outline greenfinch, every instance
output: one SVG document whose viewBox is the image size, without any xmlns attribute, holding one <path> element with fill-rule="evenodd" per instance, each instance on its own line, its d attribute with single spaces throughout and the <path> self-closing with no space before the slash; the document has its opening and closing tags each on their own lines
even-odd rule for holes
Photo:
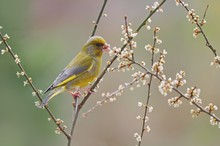
<svg viewBox="0 0 220 146">
<path fill-rule="evenodd" d="M 42 107 L 48 104 L 49 100 L 53 98 L 55 96 L 65 91 L 69 91 L 70 92 L 78 90 L 83 87 L 85 87 L 95 79 L 98 75 L 99 74 L 102 62 L 102 57 L 103 51 L 107 51 L 110 47 L 106 42 L 101 36 L 93 36 L 88 40 L 82 48 L 81 50 L 73 59 L 62 71 L 57 77 L 52 84 L 45 92 L 51 91 L 50 92 L 47 96 L 41 103 L 40 107 Z"/>
</svg>

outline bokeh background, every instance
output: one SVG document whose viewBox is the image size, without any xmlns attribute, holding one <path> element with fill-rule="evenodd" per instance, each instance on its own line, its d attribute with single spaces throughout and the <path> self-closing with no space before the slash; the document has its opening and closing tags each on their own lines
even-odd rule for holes
<svg viewBox="0 0 220 146">
<path fill-rule="evenodd" d="M 11 38 L 8 42 L 21 59 L 21 62 L 24 66 L 28 74 L 33 78 L 33 82 L 37 88 L 44 90 L 48 87 L 57 75 L 79 50 L 91 34 L 93 27 L 92 21 L 96 19 L 102 4 L 102 0 L 21 0 L 17 1 L 13 0 L 0 0 L 0 26 L 5 27 L 1 31 L 8 34 Z M 183 89 L 184 92 L 187 87 L 196 86 L 201 89 L 201 96 L 205 105 L 212 102 L 220 107 L 220 80 L 219 76 L 220 70 L 210 66 L 210 63 L 213 59 L 213 54 L 205 45 L 204 39 L 200 36 L 196 39 L 192 38 L 192 30 L 196 27 L 187 21 L 186 16 L 186 11 L 181 7 L 176 7 L 174 0 L 168 0 L 163 7 L 164 12 L 153 16 L 151 27 L 157 26 L 161 28 L 159 35 L 163 42 L 159 47 L 162 49 L 166 49 L 168 53 L 165 66 L 165 74 L 174 78 L 176 73 L 182 70 L 186 71 L 187 84 Z M 33 104 L 38 99 L 31 95 L 32 91 L 30 87 L 23 87 L 23 82 L 24 78 L 17 78 L 15 73 L 19 70 L 10 56 L 7 54 L 0 57 L 0 95 L 1 99 L 0 106 L 0 146 L 40 146 L 60 146 L 66 145 L 66 138 L 62 135 L 57 135 L 54 133 L 55 127 L 54 123 L 47 121 L 48 115 L 44 110 L 37 109 Z M 146 102 L 146 86 L 132 91 L 126 90 L 122 96 L 118 98 L 116 102 L 102 106 L 85 118 L 80 115 L 74 134 L 74 146 L 135 146 L 136 140 L 133 136 L 135 132 L 140 133 L 141 121 L 136 120 L 136 115 L 143 115 L 143 109 L 137 106 L 138 101 Z M 203 114 L 197 118 L 191 118 L 190 110 L 195 107 L 190 106 L 186 100 L 180 108 L 175 109 L 167 104 L 167 98 L 173 96 L 173 94 L 165 98 L 158 93 L 157 85 L 158 83 L 155 79 L 150 103 L 154 108 L 153 113 L 148 114 L 150 119 L 149 124 L 152 130 L 144 136 L 142 145 L 165 146 L 208 146 L 206 145 L 218 146 L 220 141 L 219 137 L 220 133 L 220 129 L 209 124 L 209 117 Z M 104 13 L 108 14 L 107 18 L 102 18 L 96 34 L 101 35 L 113 46 L 121 47 L 121 25 L 124 24 L 124 15 L 128 16 L 129 23 L 131 22 L 134 29 L 139 25 L 148 14 L 144 7 L 147 5 L 152 5 L 155 0 L 141 0 L 137 1 L 131 0 L 125 0 L 115 1 L 109 0 Z M 209 4 L 209 9 L 206 17 L 207 23 L 203 28 L 212 44 L 220 54 L 219 34 L 220 30 L 220 21 L 218 17 L 220 13 L 219 7 L 220 1 L 212 0 L 196 0 L 189 1 L 190 7 L 195 9 L 197 13 L 202 17 L 207 4 Z M 98 100 L 102 99 L 101 93 L 114 91 L 119 85 L 131 80 L 131 72 L 126 73 L 114 73 L 106 74 L 104 81 L 100 85 L 99 92 L 94 94 L 87 102 L 82 112 L 84 112 L 91 108 Z M 66 125 L 70 128 L 72 114 L 71 97 L 66 93 L 56 97 L 50 102 L 50 106 L 54 114 L 59 118 L 63 119 Z M 144 27 L 136 39 L 138 43 L 138 47 L 135 51 L 137 60 L 144 60 L 148 65 L 150 61 L 149 56 L 144 50 L 144 45 L 152 42 L 152 30 L 148 31 Z M 110 57 L 108 55 L 104 55 L 104 59 L 103 68 Z"/>
</svg>

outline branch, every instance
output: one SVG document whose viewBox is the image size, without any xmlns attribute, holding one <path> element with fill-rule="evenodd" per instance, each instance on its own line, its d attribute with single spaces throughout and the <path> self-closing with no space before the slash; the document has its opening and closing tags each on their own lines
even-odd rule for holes
<svg viewBox="0 0 220 146">
<path fill-rule="evenodd" d="M 96 21 L 95 20 L 95 25 L 91 35 L 91 37 L 94 36 L 97 28 L 100 20 L 105 7 L 108 0 L 104 0 L 104 2 L 100 12 Z"/>
<path fill-rule="evenodd" d="M 70 135 L 70 139 L 69 137 L 67 146 L 71 146 L 72 138 L 73 134 L 76 124 L 78 117 L 79 111 L 80 111 L 78 107 L 79 107 L 78 97 L 73 98 L 75 99 L 75 101 L 74 112 L 72 125 Z"/>
<path fill-rule="evenodd" d="M 128 30 L 129 26 L 128 22 L 127 21 L 127 16 L 124 17 L 125 21 L 125 27 L 127 38 L 130 39 L 132 38 L 131 35 L 130 35 Z M 129 44 L 130 50 L 134 50 L 133 49 L 131 42 Z M 132 53 L 132 58 L 134 61 L 134 53 Z"/>
<path fill-rule="evenodd" d="M 143 138 L 144 130 L 145 132 L 146 118 L 149 105 L 150 98 L 151 92 L 151 88 L 153 76 L 151 73 L 149 81 L 147 85 L 148 85 L 147 98 L 145 105 L 145 107 L 144 114 L 142 122 L 141 132 L 140 137 L 141 135 L 141 141 L 138 142 L 138 146 L 140 146 Z M 155 53 L 154 52 L 156 44 L 157 38 L 156 39 L 157 28 L 154 29 L 153 38 L 153 43 L 151 57 L 151 66 L 153 66 L 154 61 L 154 57 Z"/>
<path fill-rule="evenodd" d="M 14 53 L 9 45 L 6 40 L 7 40 L 7 37 L 6 39 L 0 31 L 0 36 L 2 40 L 8 51 L 12 57 L 15 61 L 15 62 L 23 73 L 24 76 L 27 81 L 28 85 L 29 83 L 32 89 L 36 94 L 36 95 L 41 102 L 42 102 L 42 99 L 39 93 L 39 92 L 34 85 L 31 78 L 28 76 L 25 70 L 20 62 L 20 60 L 16 54 Z M 56 125 L 60 130 L 66 137 L 67 138 L 69 139 L 70 137 L 64 129 L 65 128 L 61 126 L 61 123 L 59 123 L 49 108 L 49 106 L 44 106 L 46 110 Z"/>
<path fill-rule="evenodd" d="M 209 7 L 209 5 L 207 5 L 207 6 L 204 13 L 202 20 L 205 20 L 206 15 Z"/>
<path fill-rule="evenodd" d="M 199 104 L 195 102 L 192 102 L 192 104 L 196 106 L 198 108 L 203 112 L 210 116 L 211 117 L 213 117 L 216 121 L 220 122 L 220 118 L 216 116 L 216 115 L 212 113 L 208 110 L 207 110 Z M 159 77 L 158 73 L 154 73 L 152 72 L 148 69 L 139 63 L 135 61 L 132 62 L 141 68 L 146 71 L 147 74 L 150 74 L 155 77 L 161 82 L 161 81 L 165 81 L 164 80 L 160 75 Z M 189 101 L 192 99 L 188 97 L 176 87 L 173 87 L 173 90 L 181 96 L 179 97 L 182 97 Z"/>
<path fill-rule="evenodd" d="M 218 55 L 216 49 L 212 46 L 207 37 L 203 29 L 202 30 L 202 25 L 198 22 L 194 15 L 191 14 L 193 13 L 189 13 L 190 11 L 187 4 L 186 6 L 182 0 L 179 0 L 179 2 L 185 9 L 192 18 L 193 22 L 195 23 L 199 30 L 198 34 L 199 33 L 201 33 L 206 42 L 206 45 L 209 49 L 210 47 L 210 49 L 213 53 L 216 58 Z M 208 5 L 207 7 L 204 14 L 203 19 L 204 20 L 205 15 L 206 17 L 206 11 L 207 13 Z M 219 63 L 220 65 L 220 62 L 218 62 Z"/>
<path fill-rule="evenodd" d="M 144 21 L 142 23 L 137 29 L 136 32 L 139 32 L 141 28 L 145 25 L 146 25 L 147 20 L 156 12 L 157 12 L 157 11 L 166 1 L 167 0 L 163 0 L 159 5 L 159 6 L 152 11 L 150 11 L 150 15 L 149 13 L 148 17 L 146 17 Z"/>
</svg>

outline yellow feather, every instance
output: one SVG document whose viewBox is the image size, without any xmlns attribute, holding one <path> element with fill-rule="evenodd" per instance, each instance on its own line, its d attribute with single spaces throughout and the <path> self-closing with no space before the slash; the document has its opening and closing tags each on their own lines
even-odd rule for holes
<svg viewBox="0 0 220 146">
<path fill-rule="evenodd" d="M 76 75 L 74 75 L 70 77 L 65 80 L 56 86 L 61 86 L 74 79 L 75 77 L 76 79 Z"/>
</svg>

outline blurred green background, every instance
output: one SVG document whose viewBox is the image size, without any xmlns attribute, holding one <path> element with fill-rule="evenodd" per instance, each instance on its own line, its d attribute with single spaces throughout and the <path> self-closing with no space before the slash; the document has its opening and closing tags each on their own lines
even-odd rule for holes
<svg viewBox="0 0 220 146">
<path fill-rule="evenodd" d="M 96 19 L 102 4 L 102 0 L 71 0 L 0 0 L 0 26 L 5 27 L 1 31 L 8 34 L 11 38 L 8 42 L 16 53 L 21 58 L 21 62 L 29 75 L 33 78 L 33 82 L 37 88 L 45 90 L 64 67 L 80 49 L 92 32 L 93 26 L 92 21 Z M 219 76 L 220 70 L 210 66 L 210 63 L 213 59 L 213 54 L 205 45 L 204 39 L 200 36 L 196 39 L 192 38 L 192 30 L 196 27 L 187 21 L 186 16 L 186 11 L 181 7 L 175 7 L 175 0 L 168 0 L 163 7 L 164 12 L 157 14 L 153 17 L 151 27 L 159 26 L 161 30 L 158 35 L 164 44 L 157 46 L 161 49 L 166 49 L 168 53 L 165 66 L 165 74 L 174 78 L 176 73 L 182 70 L 186 71 L 187 84 L 183 89 L 184 92 L 187 87 L 196 86 L 201 89 L 201 96 L 205 105 L 212 102 L 219 106 L 220 99 L 220 80 Z M 0 56 L 0 66 L 1 70 L 0 83 L 1 98 L 0 107 L 0 146 L 53 146 L 57 146 L 66 145 L 66 138 L 62 135 L 57 135 L 54 133 L 55 127 L 54 123 L 47 121 L 48 115 L 44 110 L 37 109 L 33 104 L 38 99 L 31 95 L 32 91 L 29 86 L 23 88 L 23 82 L 24 78 L 17 78 L 15 73 L 19 70 L 9 54 Z M 140 131 L 141 123 L 135 117 L 143 114 L 143 109 L 137 107 L 137 101 L 145 102 L 146 98 L 146 88 L 142 87 L 132 91 L 126 90 L 122 96 L 118 98 L 116 102 L 102 106 L 85 118 L 80 117 L 74 132 L 74 146 L 131 146 L 137 144 L 133 134 Z M 167 104 L 167 98 L 175 95 L 173 94 L 165 98 L 159 94 L 156 85 L 159 83 L 155 80 L 150 103 L 154 108 L 153 113 L 149 113 L 151 131 L 144 136 L 142 145 L 165 146 L 208 146 L 206 145 L 218 146 L 220 141 L 219 137 L 220 133 L 220 129 L 209 124 L 209 117 L 203 114 L 195 119 L 191 118 L 190 111 L 193 108 L 186 100 L 180 108 L 175 109 Z M 148 14 L 144 6 L 153 4 L 154 0 L 141 0 L 137 1 L 131 0 L 127 0 L 113 1 L 109 0 L 104 13 L 108 14 L 107 18 L 102 18 L 96 34 L 101 35 L 113 46 L 121 47 L 121 25 L 124 24 L 124 17 L 126 14 L 134 29 L 138 26 Z M 206 17 L 207 23 L 204 27 L 204 29 L 213 46 L 220 52 L 219 47 L 220 20 L 217 19 L 220 13 L 219 8 L 220 1 L 212 0 L 196 0 L 192 2 L 188 0 L 190 7 L 195 9 L 197 13 L 202 17 L 207 4 L 209 4 L 209 9 Z M 107 74 L 100 86 L 99 92 L 93 95 L 86 104 L 82 112 L 86 111 L 94 105 L 98 100 L 102 99 L 101 93 L 114 91 L 121 84 L 131 81 L 130 72 L 125 73 L 115 73 Z M 50 102 L 50 106 L 57 118 L 63 119 L 66 125 L 70 128 L 72 114 L 71 97 L 66 93 L 56 97 Z M 144 52 L 144 45 L 152 42 L 152 30 L 148 31 L 144 27 L 136 39 L 138 43 L 138 47 L 135 51 L 137 60 L 143 60 L 148 63 L 150 62 L 149 56 Z M 104 55 L 103 68 L 110 56 Z M 0 45 L 1 50 L 4 45 Z"/>
</svg>

